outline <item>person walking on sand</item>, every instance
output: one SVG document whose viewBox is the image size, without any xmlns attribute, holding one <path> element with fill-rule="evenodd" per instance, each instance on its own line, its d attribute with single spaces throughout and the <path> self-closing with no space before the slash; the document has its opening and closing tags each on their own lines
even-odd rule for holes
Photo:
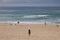
<svg viewBox="0 0 60 40">
<path fill-rule="evenodd" d="M 45 23 L 45 28 L 46 26 L 46 21 Z"/>
<path fill-rule="evenodd" d="M 57 28 L 59 27 L 58 23 L 57 26 L 56 24 Z"/>
<path fill-rule="evenodd" d="M 29 28 L 28 33 L 30 37 L 31 34 L 31 30 Z"/>
</svg>

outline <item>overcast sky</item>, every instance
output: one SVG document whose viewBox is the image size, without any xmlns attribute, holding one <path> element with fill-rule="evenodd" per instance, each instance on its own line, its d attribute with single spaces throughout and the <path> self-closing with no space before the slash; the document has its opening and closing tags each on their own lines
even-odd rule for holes
<svg viewBox="0 0 60 40">
<path fill-rule="evenodd" d="M 60 6 L 60 0 L 0 0 L 0 6 Z"/>
</svg>

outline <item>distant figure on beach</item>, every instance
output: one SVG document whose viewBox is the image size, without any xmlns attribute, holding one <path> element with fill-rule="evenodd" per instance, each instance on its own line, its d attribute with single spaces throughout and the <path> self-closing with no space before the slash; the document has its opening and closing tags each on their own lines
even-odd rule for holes
<svg viewBox="0 0 60 40">
<path fill-rule="evenodd" d="M 10 25 L 12 25 L 11 23 Z"/>
<path fill-rule="evenodd" d="M 29 28 L 28 33 L 30 37 L 31 34 L 31 30 Z"/>
<path fill-rule="evenodd" d="M 19 24 L 19 20 L 17 23 Z"/>
<path fill-rule="evenodd" d="M 45 25 L 46 27 L 46 23 L 45 21 Z"/>
<path fill-rule="evenodd" d="M 56 25 L 58 29 L 59 26 L 60 25 Z"/>
</svg>

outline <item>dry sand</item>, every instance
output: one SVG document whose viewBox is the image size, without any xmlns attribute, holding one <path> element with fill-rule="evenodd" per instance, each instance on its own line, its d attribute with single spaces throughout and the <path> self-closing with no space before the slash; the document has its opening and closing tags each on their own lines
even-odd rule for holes
<svg viewBox="0 0 60 40">
<path fill-rule="evenodd" d="M 0 24 L 0 40 L 60 40 L 60 26 L 58 27 L 55 26 L 57 25 L 46 25 L 46 26 L 43 24 Z M 31 31 L 31 35 L 29 37 L 28 32 L 29 28 Z"/>
</svg>

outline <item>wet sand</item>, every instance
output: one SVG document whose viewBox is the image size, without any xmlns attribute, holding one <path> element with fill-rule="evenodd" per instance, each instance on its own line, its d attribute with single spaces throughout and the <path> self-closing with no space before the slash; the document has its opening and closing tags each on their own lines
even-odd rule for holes
<svg viewBox="0 0 60 40">
<path fill-rule="evenodd" d="M 54 25 L 49 24 L 45 26 L 44 24 L 0 24 L 0 40 L 60 40 L 60 26 L 56 27 L 58 26 Z M 28 32 L 29 28 L 31 32 L 30 37 L 28 33 Z"/>
</svg>

